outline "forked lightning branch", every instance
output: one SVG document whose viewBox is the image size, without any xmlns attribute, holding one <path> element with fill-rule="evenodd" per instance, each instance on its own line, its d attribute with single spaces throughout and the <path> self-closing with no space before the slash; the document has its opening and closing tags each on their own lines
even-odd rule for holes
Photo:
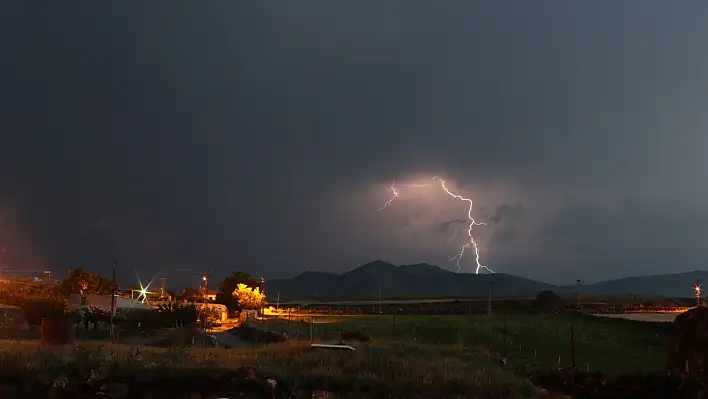
<svg viewBox="0 0 708 399">
<path fill-rule="evenodd" d="M 470 199 L 450 191 L 445 185 L 445 181 L 434 175 L 432 179 L 438 182 L 441 189 L 448 195 L 458 200 L 466 202 L 469 204 L 467 216 L 469 223 L 467 230 L 469 241 L 462 246 L 460 252 L 453 256 L 449 261 L 455 261 L 458 273 L 461 269 L 461 262 L 468 248 L 473 248 L 475 255 L 475 260 L 476 266 L 475 273 L 479 274 L 481 270 L 493 273 L 493 270 L 480 262 L 480 258 L 479 249 L 472 233 L 474 226 L 486 226 L 486 223 L 476 221 L 472 214 L 473 212 L 473 201 Z M 395 181 L 390 187 L 392 193 L 391 196 L 378 211 L 381 212 L 391 205 L 399 195 Z M 407 184 L 401 186 L 409 188 L 415 188 L 432 187 L 434 184 Z"/>
</svg>

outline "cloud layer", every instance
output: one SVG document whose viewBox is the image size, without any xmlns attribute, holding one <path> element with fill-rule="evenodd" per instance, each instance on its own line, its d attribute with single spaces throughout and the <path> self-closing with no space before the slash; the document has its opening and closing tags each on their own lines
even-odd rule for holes
<svg viewBox="0 0 708 399">
<path fill-rule="evenodd" d="M 38 262 L 61 271 L 80 262 L 105 271 L 115 251 L 127 258 L 126 269 L 211 269 L 223 275 L 236 268 L 268 276 L 292 275 L 305 269 L 342 270 L 378 258 L 405 263 L 423 260 L 444 265 L 460 243 L 465 206 L 433 193 L 406 193 L 385 213 L 375 212 L 387 198 L 390 181 L 418 181 L 438 174 L 475 200 L 475 211 L 490 225 L 477 229 L 485 262 L 496 270 L 552 281 L 599 280 L 628 275 L 703 267 L 707 189 L 703 175 L 705 169 L 708 45 L 708 3 L 606 2 L 588 4 L 510 1 L 427 2 L 407 0 L 374 5 L 368 2 L 228 3 L 153 2 L 141 4 L 48 5 L 40 10 L 18 1 L 0 17 L 0 84 L 0 184 L 7 195 L 26 190 L 19 230 L 25 231 Z"/>
</svg>

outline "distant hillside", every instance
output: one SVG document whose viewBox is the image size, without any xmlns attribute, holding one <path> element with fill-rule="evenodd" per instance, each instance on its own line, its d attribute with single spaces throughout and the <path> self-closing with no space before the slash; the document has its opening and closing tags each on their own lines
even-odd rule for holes
<svg viewBox="0 0 708 399">
<path fill-rule="evenodd" d="M 487 295 L 489 281 L 493 282 L 494 296 L 534 296 L 541 290 L 558 288 L 552 285 L 502 273 L 488 274 L 456 273 L 448 271 L 439 267 L 423 263 L 411 265 L 396 266 L 383 261 L 376 261 L 339 275 L 325 272 L 305 272 L 291 279 L 276 279 L 268 281 L 267 292 L 270 300 L 275 300 L 275 296 L 280 293 L 280 301 L 289 300 L 316 299 L 324 300 L 351 299 L 374 299 L 379 297 L 379 288 L 384 298 L 458 298 L 483 297 Z"/>
<path fill-rule="evenodd" d="M 611 280 L 581 286 L 580 293 L 608 294 L 635 294 L 645 296 L 682 297 L 690 297 L 693 293 L 693 288 L 697 283 L 704 284 L 706 289 L 708 289 L 708 271 L 690 271 L 692 272 L 646 276 L 631 277 Z M 566 292 L 575 292 L 577 288 L 574 286 L 564 286 L 561 291 Z"/>
</svg>

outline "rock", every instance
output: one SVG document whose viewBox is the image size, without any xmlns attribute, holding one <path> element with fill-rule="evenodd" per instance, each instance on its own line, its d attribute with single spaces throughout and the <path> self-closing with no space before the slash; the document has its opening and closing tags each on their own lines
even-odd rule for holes
<svg viewBox="0 0 708 399">
<path fill-rule="evenodd" d="M 239 380 L 257 380 L 256 369 L 253 367 L 249 367 L 243 366 L 236 370 L 236 373 Z"/>
<path fill-rule="evenodd" d="M 275 391 L 277 386 L 277 381 L 273 379 L 269 378 L 264 378 L 263 380 L 263 384 L 268 387 L 271 391 Z"/>
<path fill-rule="evenodd" d="M 65 389 L 68 383 L 68 378 L 65 373 L 61 373 L 53 380 L 52 387 L 54 388 L 58 388 Z"/>
<path fill-rule="evenodd" d="M 92 388 L 96 389 L 102 386 L 105 382 L 107 378 L 107 372 L 104 370 L 98 370 L 90 369 L 90 375 L 86 382 Z"/>
</svg>

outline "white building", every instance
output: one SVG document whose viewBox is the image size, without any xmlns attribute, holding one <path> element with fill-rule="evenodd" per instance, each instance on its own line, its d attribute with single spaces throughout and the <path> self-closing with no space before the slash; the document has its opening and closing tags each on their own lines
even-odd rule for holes
<svg viewBox="0 0 708 399">
<path fill-rule="evenodd" d="M 111 312 L 111 295 L 86 295 L 82 296 L 78 294 L 73 294 L 69 296 L 69 311 L 84 309 L 90 307 L 95 307 L 104 311 Z M 131 299 L 122 298 L 116 295 L 116 310 L 118 311 L 124 309 L 154 309 L 147 304 L 141 303 Z"/>
</svg>

